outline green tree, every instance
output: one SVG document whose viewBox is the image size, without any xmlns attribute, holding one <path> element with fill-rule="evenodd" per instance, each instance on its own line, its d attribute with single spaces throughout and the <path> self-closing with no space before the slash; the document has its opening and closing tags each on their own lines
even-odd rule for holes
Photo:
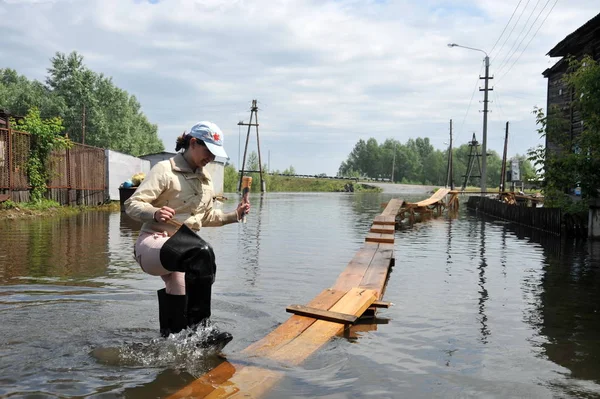
<svg viewBox="0 0 600 399">
<path fill-rule="evenodd" d="M 557 107 L 552 107 L 546 115 L 542 109 L 534 108 L 539 134 L 553 144 L 552 148 L 537 147 L 529 152 L 530 158 L 536 168 L 544 177 L 543 189 L 546 205 L 560 207 L 568 211 L 583 211 L 587 206 L 587 201 L 572 201 L 568 194 L 575 186 L 580 186 L 582 199 L 598 198 L 600 181 L 600 64 L 587 56 L 580 60 L 569 59 L 569 69 L 563 79 L 569 89 L 573 108 L 580 113 L 583 126 L 581 133 L 574 136 L 570 134 L 570 117 Z"/>
<path fill-rule="evenodd" d="M 296 175 L 296 173 L 295 169 L 291 164 L 290 167 L 286 169 L 282 172 L 282 174 L 287 175 Z"/>
<path fill-rule="evenodd" d="M 85 144 L 111 149 L 137 156 L 164 150 L 163 142 L 158 138 L 158 127 L 147 120 L 137 99 L 113 84 L 112 79 L 92 71 L 84 65 L 82 56 L 75 52 L 68 55 L 58 53 L 52 58 L 45 84 L 37 81 L 30 81 L 12 69 L 0 69 L 0 107 L 16 115 L 25 115 L 31 107 L 35 107 L 39 110 L 42 118 L 62 117 L 65 132 L 73 141 L 82 142 L 85 130 Z"/>
</svg>

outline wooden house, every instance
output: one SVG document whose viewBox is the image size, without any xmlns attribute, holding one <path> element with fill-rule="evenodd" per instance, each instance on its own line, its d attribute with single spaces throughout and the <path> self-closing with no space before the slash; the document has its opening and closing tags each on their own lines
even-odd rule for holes
<svg viewBox="0 0 600 399">
<path fill-rule="evenodd" d="M 578 111 L 572 103 L 574 93 L 567 87 L 562 78 L 567 71 L 569 56 L 580 60 L 587 54 L 597 61 L 600 60 L 600 13 L 579 28 L 567 36 L 546 54 L 552 57 L 562 57 L 554 65 L 543 72 L 543 76 L 548 79 L 547 100 L 546 112 L 552 116 L 562 115 L 564 122 L 560 128 L 564 133 L 565 137 L 572 138 L 577 136 L 582 131 L 584 123 Z M 550 137 L 546 135 L 546 151 L 559 151 L 556 136 Z"/>
</svg>

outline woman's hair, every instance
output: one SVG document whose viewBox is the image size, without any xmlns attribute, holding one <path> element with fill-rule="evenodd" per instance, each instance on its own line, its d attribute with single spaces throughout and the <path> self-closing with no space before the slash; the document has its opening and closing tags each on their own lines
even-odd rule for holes
<svg viewBox="0 0 600 399">
<path fill-rule="evenodd" d="M 175 151 L 179 151 L 182 149 L 187 150 L 190 144 L 190 142 L 193 137 L 193 136 L 184 132 L 181 136 L 177 137 Z M 196 139 L 197 143 L 203 146 L 205 146 L 205 144 L 202 140 Z"/>
</svg>

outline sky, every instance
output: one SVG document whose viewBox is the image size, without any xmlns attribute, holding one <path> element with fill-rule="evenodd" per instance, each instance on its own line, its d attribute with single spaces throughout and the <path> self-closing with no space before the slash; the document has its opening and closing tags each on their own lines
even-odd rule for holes
<svg viewBox="0 0 600 399">
<path fill-rule="evenodd" d="M 546 107 L 547 82 L 541 73 L 559 60 L 545 55 L 561 40 L 600 12 L 599 0 L 424 0 L 418 1 L 354 0 L 222 0 L 0 0 L 0 68 L 12 68 L 31 79 L 44 80 L 54 53 L 80 52 L 89 68 L 112 78 L 117 86 L 136 96 L 149 120 L 156 124 L 167 151 L 174 151 L 176 137 L 200 120 L 211 120 L 223 130 L 225 147 L 233 164 L 239 167 L 249 128 L 237 126 L 239 121 L 249 122 L 251 101 L 257 99 L 261 159 L 272 170 L 283 170 L 292 166 L 298 174 L 335 174 L 360 139 L 374 138 L 381 143 L 390 137 L 404 143 L 410 138 L 429 137 L 435 149 L 446 149 L 449 141 L 449 121 L 453 119 L 454 145 L 467 144 L 474 132 L 481 143 L 483 98 L 482 84 L 484 51 L 489 55 L 491 82 L 488 125 L 488 149 L 502 155 L 505 123 L 510 121 L 508 155 L 521 154 L 543 142 L 536 131 L 533 107 Z M 256 129 L 251 129 L 247 152 L 258 151 Z M 457 47 L 449 48 L 448 43 L 475 48 L 483 52 Z"/>
</svg>

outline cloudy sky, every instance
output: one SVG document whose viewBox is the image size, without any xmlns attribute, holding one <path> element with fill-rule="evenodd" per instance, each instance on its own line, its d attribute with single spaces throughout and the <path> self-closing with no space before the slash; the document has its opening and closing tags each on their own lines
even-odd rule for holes
<svg viewBox="0 0 600 399">
<path fill-rule="evenodd" d="M 485 50 L 490 56 L 494 90 L 491 94 L 487 148 L 502 153 L 505 121 L 511 121 L 509 155 L 520 154 L 540 143 L 531 111 L 535 105 L 545 107 L 546 81 L 540 73 L 557 61 L 545 55 L 556 43 L 600 12 L 599 0 L 445 0 L 397 1 L 375 0 L 267 0 L 0 0 L 0 67 L 13 68 L 30 78 L 43 80 L 51 57 L 57 52 L 80 51 L 88 68 L 112 77 L 116 85 L 138 97 L 149 120 L 159 125 L 159 134 L 169 152 L 173 150 L 176 136 L 200 119 L 216 122 L 225 133 L 225 145 L 233 163 L 238 167 L 247 132 L 236 125 L 240 120 L 249 121 L 251 99 L 258 99 L 261 155 L 270 168 L 282 170 L 292 165 L 299 174 L 335 173 L 359 139 L 376 138 L 379 143 L 390 137 L 403 142 L 410 138 L 429 137 L 436 148 L 446 148 L 450 118 L 454 121 L 455 145 L 465 144 L 475 131 L 481 141 L 483 92 L 477 91 L 484 53 L 446 46 L 451 42 Z M 256 134 L 253 129 L 248 151 L 257 149 Z"/>
</svg>

